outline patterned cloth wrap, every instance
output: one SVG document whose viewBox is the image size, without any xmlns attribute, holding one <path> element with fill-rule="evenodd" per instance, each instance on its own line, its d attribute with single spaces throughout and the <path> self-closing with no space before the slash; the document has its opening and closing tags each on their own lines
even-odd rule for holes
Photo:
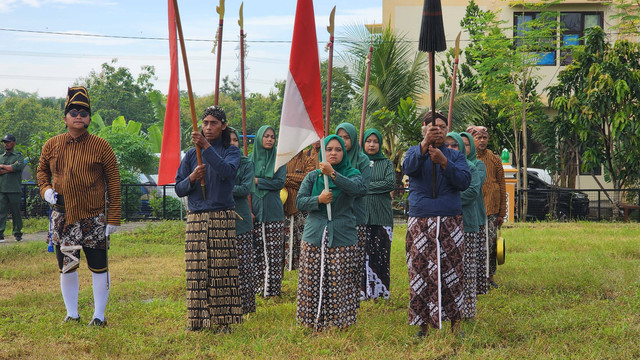
<svg viewBox="0 0 640 360">
<path fill-rule="evenodd" d="M 105 222 L 105 214 L 101 213 L 96 216 L 80 220 L 72 224 L 65 226 L 65 213 L 54 210 L 51 214 L 51 224 L 49 232 L 50 239 L 54 245 L 58 245 L 64 257 L 61 272 L 66 273 L 76 269 L 79 265 L 80 250 L 84 247 L 88 248 L 104 250 L 108 249 L 108 243 L 105 234 L 106 223 Z"/>
</svg>

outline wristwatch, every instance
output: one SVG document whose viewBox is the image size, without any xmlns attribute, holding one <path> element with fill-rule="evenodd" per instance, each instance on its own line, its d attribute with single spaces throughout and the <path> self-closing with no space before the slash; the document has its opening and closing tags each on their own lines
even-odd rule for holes
<svg viewBox="0 0 640 360">
<path fill-rule="evenodd" d="M 334 170 L 330 175 L 330 177 L 333 179 L 331 180 L 335 180 L 337 175 L 336 171 Z"/>
</svg>

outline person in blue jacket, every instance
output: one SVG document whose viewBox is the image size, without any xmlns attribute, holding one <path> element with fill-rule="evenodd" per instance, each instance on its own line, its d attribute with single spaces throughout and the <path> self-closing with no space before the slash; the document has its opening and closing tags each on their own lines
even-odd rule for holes
<svg viewBox="0 0 640 360">
<path fill-rule="evenodd" d="M 242 322 L 242 306 L 238 280 L 238 257 L 236 245 L 236 221 L 235 204 L 232 192 L 241 158 L 240 149 L 230 145 L 230 132 L 224 110 L 216 105 L 206 108 L 202 116 L 202 132 L 192 132 L 192 141 L 202 149 L 202 164 L 198 165 L 195 147 L 188 150 L 177 171 L 175 188 L 177 196 L 188 197 L 185 252 L 186 263 L 187 303 L 188 329 L 193 331 L 214 327 L 223 332 L 229 332 L 228 325 Z M 204 191 L 200 184 L 204 180 Z"/>
<path fill-rule="evenodd" d="M 440 330 L 443 321 L 451 321 L 451 330 L 458 333 L 461 316 L 461 309 L 464 301 L 462 280 L 463 272 L 464 238 L 461 197 L 460 193 L 470 185 L 471 175 L 465 155 L 458 151 L 447 148 L 444 143 L 447 126 L 445 117 L 437 112 L 435 124 L 431 122 L 431 111 L 424 118 L 427 127 L 425 136 L 419 145 L 412 146 L 407 152 L 403 165 L 403 172 L 409 176 L 409 213 L 406 238 L 407 263 L 410 284 L 409 325 L 420 325 L 419 337 L 425 337 L 430 326 Z M 434 170 L 435 174 L 435 193 L 434 190 Z"/>
</svg>

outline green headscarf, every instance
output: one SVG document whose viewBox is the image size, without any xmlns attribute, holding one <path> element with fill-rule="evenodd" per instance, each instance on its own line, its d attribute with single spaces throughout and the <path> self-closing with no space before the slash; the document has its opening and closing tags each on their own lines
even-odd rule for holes
<svg viewBox="0 0 640 360">
<path fill-rule="evenodd" d="M 466 137 L 469 142 L 470 146 L 470 151 L 468 155 L 467 156 L 467 160 L 472 162 L 475 165 L 482 160 L 477 160 L 477 154 L 475 146 L 472 135 L 466 132 L 461 132 L 459 136 Z"/>
<path fill-rule="evenodd" d="M 380 146 L 378 152 L 372 155 L 368 154 L 365 150 L 365 155 L 367 155 L 370 160 L 375 161 L 386 159 L 387 159 L 385 155 L 383 154 L 382 149 L 382 136 L 380 132 L 375 129 L 371 128 L 373 129 L 368 129 L 364 132 L 363 139 L 364 137 L 363 144 L 367 143 L 366 142 L 366 141 L 372 134 L 376 136 L 378 140 Z"/>
<path fill-rule="evenodd" d="M 355 126 L 350 123 L 345 122 L 338 125 L 335 131 L 336 135 L 340 129 L 345 130 L 348 134 L 351 140 L 351 148 L 347 153 L 352 166 L 357 169 L 361 169 L 368 165 L 370 161 L 368 157 L 364 153 L 358 141 L 358 134 Z"/>
<path fill-rule="evenodd" d="M 245 156 L 242 148 L 240 148 L 241 152 L 241 163 L 244 163 L 245 161 L 249 161 L 249 157 Z M 235 134 L 238 139 L 239 139 L 239 135 L 238 131 L 234 128 L 230 126 L 227 126 L 227 130 L 228 128 L 230 132 Z"/>
<path fill-rule="evenodd" d="M 360 174 L 359 170 L 352 167 L 349 158 L 344 150 L 345 146 L 343 139 L 336 135 L 329 135 L 324 139 L 325 147 L 330 141 L 334 139 L 338 140 L 343 149 L 344 155 L 342 160 L 338 165 L 331 165 L 335 171 L 346 177 L 349 177 Z M 315 170 L 318 176 L 312 189 L 311 196 L 319 196 L 325 188 L 325 184 L 324 177 L 320 169 Z M 342 190 L 335 185 L 331 177 L 327 177 L 329 184 L 329 188 L 333 194 L 332 204 L 336 200 L 341 193 Z M 326 205 L 320 207 L 322 211 L 326 213 Z M 322 161 L 321 154 L 319 154 L 321 162 Z"/>
<path fill-rule="evenodd" d="M 466 155 L 466 149 L 462 136 L 455 132 L 450 132 L 445 136 L 454 138 L 458 144 L 458 150 L 462 152 L 465 156 L 465 158 L 470 169 L 473 170 L 475 167 L 475 163 L 469 160 L 467 156 Z"/>
<path fill-rule="evenodd" d="M 254 164 L 255 177 L 269 179 L 273 178 L 275 165 L 276 156 L 277 152 L 275 143 L 273 148 L 268 150 L 263 148 L 263 137 L 265 132 L 270 128 L 275 133 L 274 128 L 268 125 L 264 125 L 257 131 L 254 143 L 254 148 L 252 152 L 249 156 L 249 158 Z M 260 198 L 264 198 L 269 191 L 270 190 L 264 190 L 258 189 L 254 182 L 252 192 Z"/>
</svg>

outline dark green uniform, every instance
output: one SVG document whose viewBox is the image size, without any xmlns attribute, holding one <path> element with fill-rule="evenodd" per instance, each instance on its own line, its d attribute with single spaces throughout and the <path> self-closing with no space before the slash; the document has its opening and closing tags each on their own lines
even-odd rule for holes
<svg viewBox="0 0 640 360">
<path fill-rule="evenodd" d="M 4 239 L 4 232 L 9 211 L 11 211 L 13 222 L 13 233 L 17 240 L 20 240 L 22 236 L 22 221 L 20 212 L 21 192 L 21 186 L 22 172 L 24 168 L 24 156 L 18 152 L 5 152 L 0 158 L 0 165 L 11 165 L 13 171 L 0 175 L 0 238 Z"/>
</svg>

